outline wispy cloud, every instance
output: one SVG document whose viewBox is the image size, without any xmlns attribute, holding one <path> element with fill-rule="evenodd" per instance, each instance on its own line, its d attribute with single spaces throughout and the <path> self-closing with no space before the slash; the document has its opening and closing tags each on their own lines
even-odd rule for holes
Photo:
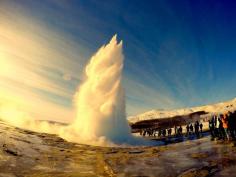
<svg viewBox="0 0 236 177">
<path fill-rule="evenodd" d="M 14 103 L 30 112 L 40 115 L 37 118 L 45 119 L 50 117 L 52 119 L 58 119 L 62 121 L 68 121 L 68 116 L 71 120 L 72 103 L 68 105 L 68 100 L 72 101 L 73 95 L 76 88 L 83 76 L 83 66 L 86 62 L 86 59 L 83 55 L 84 48 L 80 46 L 72 40 L 66 38 L 64 34 L 61 33 L 49 28 L 40 21 L 31 18 L 23 12 L 7 7 L 2 7 L 0 10 L 0 65 L 0 71 L 1 99 L 8 100 L 12 100 L 14 97 Z"/>
</svg>

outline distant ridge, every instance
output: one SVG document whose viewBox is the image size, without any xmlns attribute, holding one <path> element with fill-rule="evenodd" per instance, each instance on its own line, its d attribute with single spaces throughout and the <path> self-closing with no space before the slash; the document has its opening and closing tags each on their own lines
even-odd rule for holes
<svg viewBox="0 0 236 177">
<path fill-rule="evenodd" d="M 134 123 L 145 120 L 159 119 L 172 117 L 177 116 L 187 115 L 192 113 L 200 111 L 204 111 L 210 114 L 216 114 L 223 113 L 227 111 L 232 111 L 236 110 L 236 98 L 233 99 L 228 101 L 207 105 L 195 107 L 178 109 L 170 110 L 165 110 L 161 109 L 153 110 L 140 114 L 133 116 L 128 117 L 128 120 L 130 123 Z"/>
</svg>

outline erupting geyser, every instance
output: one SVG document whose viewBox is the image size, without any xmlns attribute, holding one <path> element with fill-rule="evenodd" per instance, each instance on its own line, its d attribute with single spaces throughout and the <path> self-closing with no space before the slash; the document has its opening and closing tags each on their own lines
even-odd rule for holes
<svg viewBox="0 0 236 177">
<path fill-rule="evenodd" d="M 100 48 L 96 54 L 92 57 L 85 70 L 85 79 L 76 93 L 74 99 L 76 110 L 76 117 L 73 123 L 66 127 L 52 124 L 45 122 L 40 122 L 31 118 L 23 111 L 19 110 L 14 106 L 0 106 L 0 118 L 16 126 L 41 132 L 54 133 L 70 141 L 86 144 L 107 146 L 118 144 L 128 144 L 137 145 L 144 144 L 148 145 L 151 143 L 131 136 L 131 131 L 126 118 L 125 101 L 125 96 L 122 84 L 122 73 L 124 57 L 122 53 L 122 41 L 118 43 L 115 35 L 108 44 Z"/>
<path fill-rule="evenodd" d="M 122 52 L 122 41 L 118 43 L 115 35 L 107 45 L 100 48 L 96 54 L 92 57 L 85 70 L 85 80 L 79 88 L 75 96 L 75 101 L 77 112 L 75 122 L 71 126 L 80 142 L 92 144 L 104 144 L 104 142 L 113 143 L 129 143 L 133 138 L 131 135 L 129 126 L 126 118 L 125 101 L 125 96 L 121 81 L 122 77 L 123 62 L 124 58 Z"/>
</svg>

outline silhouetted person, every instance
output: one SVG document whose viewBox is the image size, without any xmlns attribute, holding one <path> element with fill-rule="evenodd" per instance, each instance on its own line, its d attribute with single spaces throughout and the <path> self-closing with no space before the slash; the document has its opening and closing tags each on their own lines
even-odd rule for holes
<svg viewBox="0 0 236 177">
<path fill-rule="evenodd" d="M 228 121 L 228 126 L 230 133 L 230 135 L 234 141 L 235 138 L 235 134 L 233 125 L 235 120 L 234 121 L 233 114 L 232 112 L 229 112 Z"/>
<path fill-rule="evenodd" d="M 223 115 L 220 115 L 219 119 L 218 117 L 219 125 L 219 133 L 218 137 L 219 139 L 223 139 L 224 137 L 224 131 L 222 119 Z"/>
<path fill-rule="evenodd" d="M 214 126 L 216 129 L 217 126 L 217 121 L 218 123 L 217 118 L 217 116 L 215 114 L 214 119 Z"/>
<path fill-rule="evenodd" d="M 236 118 L 236 111 L 234 111 L 232 115 L 232 119 L 234 120 L 232 123 L 232 127 L 234 134 L 234 140 L 236 140 L 236 120 L 235 122 Z"/>
<path fill-rule="evenodd" d="M 175 131 L 175 135 L 177 135 L 178 131 L 178 129 L 176 125 L 175 125 L 174 129 Z"/>
<path fill-rule="evenodd" d="M 199 126 L 200 126 L 200 131 L 202 134 L 203 130 L 203 124 L 201 122 Z"/>
<path fill-rule="evenodd" d="M 219 138 L 220 134 L 220 130 L 219 126 L 220 128 L 219 116 L 216 116 L 215 114 L 215 128 L 214 126 L 215 130 L 214 128 L 215 132 L 214 130 L 215 136 Z"/>
<path fill-rule="evenodd" d="M 193 126 L 194 125 L 190 124 L 190 132 L 193 133 Z"/>
<path fill-rule="evenodd" d="M 214 125 L 212 124 L 214 124 L 211 118 L 209 121 L 209 129 L 211 134 L 212 140 L 216 137 L 215 136 L 214 127 L 213 129 Z"/>
<path fill-rule="evenodd" d="M 166 135 L 166 129 L 164 129 L 162 133 L 165 138 Z"/>
<path fill-rule="evenodd" d="M 199 135 L 199 122 L 197 120 L 194 125 L 195 131 L 195 133 L 198 137 Z"/>
<path fill-rule="evenodd" d="M 222 118 L 223 127 L 224 131 L 224 139 L 225 139 L 229 140 L 228 127 L 228 115 L 226 114 L 224 114 Z"/>
<path fill-rule="evenodd" d="M 180 136 L 182 135 L 182 126 L 180 126 L 178 131 Z"/>
<path fill-rule="evenodd" d="M 187 135 L 188 137 L 190 128 L 189 124 L 186 126 Z"/>
<path fill-rule="evenodd" d="M 171 136 L 172 130 L 170 127 L 168 130 L 168 136 Z"/>
</svg>

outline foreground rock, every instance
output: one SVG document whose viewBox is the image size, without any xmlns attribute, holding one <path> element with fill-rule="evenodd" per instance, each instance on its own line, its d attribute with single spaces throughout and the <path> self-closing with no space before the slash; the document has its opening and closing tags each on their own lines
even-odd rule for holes
<svg viewBox="0 0 236 177">
<path fill-rule="evenodd" d="M 236 171 L 235 167 L 236 163 L 236 148 L 229 143 L 210 141 L 209 136 L 198 140 L 190 141 L 158 147 L 135 147 L 119 148 L 97 147 L 77 144 L 68 142 L 54 135 L 33 132 L 13 127 L 0 122 L 0 131 L 1 135 L 0 142 L 0 176 L 9 177 L 19 176 L 40 177 L 47 176 L 73 177 L 80 176 L 84 177 L 91 176 L 146 176 L 175 177 L 218 176 L 232 176 Z"/>
</svg>

